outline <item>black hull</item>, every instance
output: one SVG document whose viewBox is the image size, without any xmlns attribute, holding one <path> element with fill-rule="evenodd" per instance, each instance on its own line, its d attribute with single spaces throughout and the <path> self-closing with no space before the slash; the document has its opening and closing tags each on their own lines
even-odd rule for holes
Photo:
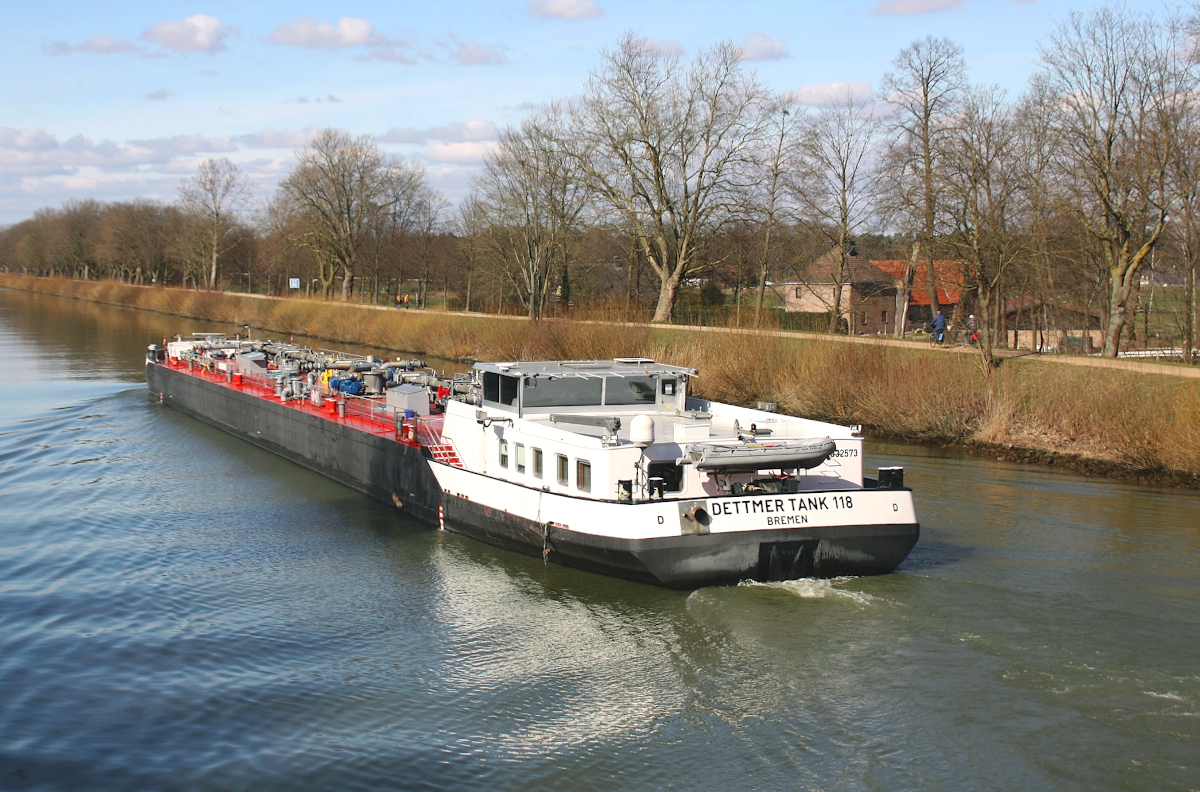
<svg viewBox="0 0 1200 792">
<path fill-rule="evenodd" d="M 503 549 L 520 552 L 570 567 L 644 583 L 685 590 L 714 585 L 731 585 L 747 579 L 765 581 L 815 577 L 859 576 L 890 573 L 903 561 L 919 538 L 918 524 L 785 529 L 630 540 L 584 534 L 543 524 L 443 492 L 421 450 L 283 405 L 271 399 L 244 393 L 158 364 L 147 363 L 148 388 L 162 403 L 385 503 L 398 503 L 406 514 L 431 525 L 439 525 L 439 507 L 444 507 L 445 528 Z"/>
<path fill-rule="evenodd" d="M 149 391 L 161 396 L 162 403 L 352 488 L 386 503 L 399 503 L 406 514 L 432 525 L 437 525 L 440 488 L 420 450 L 288 407 L 274 401 L 224 387 L 151 362 L 146 368 Z"/>
<path fill-rule="evenodd" d="M 919 538 L 919 524 L 899 524 L 779 529 L 634 540 L 584 534 L 540 523 L 445 492 L 446 528 L 498 547 L 546 559 L 567 566 L 639 582 L 685 590 L 714 585 L 734 585 L 743 580 L 778 581 L 809 577 L 822 578 L 886 574 L 894 571 L 908 555 Z"/>
</svg>

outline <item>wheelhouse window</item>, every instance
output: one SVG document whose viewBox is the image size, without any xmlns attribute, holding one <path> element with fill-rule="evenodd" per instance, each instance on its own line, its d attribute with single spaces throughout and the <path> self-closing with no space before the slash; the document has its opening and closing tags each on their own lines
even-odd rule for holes
<svg viewBox="0 0 1200 792">
<path fill-rule="evenodd" d="M 503 375 L 496 372 L 483 372 L 483 401 L 495 404 L 512 407 L 516 407 L 518 388 L 518 377 Z"/>
<path fill-rule="evenodd" d="M 564 376 L 566 377 L 553 377 L 525 378 L 526 385 L 523 400 L 523 407 L 556 407 L 601 405 L 604 378 L 592 377 Z"/>
<path fill-rule="evenodd" d="M 502 468 L 507 468 L 509 463 L 508 441 L 502 438 L 499 442 L 499 449 L 498 453 L 499 463 Z"/>
<path fill-rule="evenodd" d="M 567 486 L 569 482 L 569 464 L 568 459 L 565 455 L 556 454 L 557 480 L 560 485 Z"/>
<path fill-rule="evenodd" d="M 532 473 L 535 478 L 539 479 L 543 478 L 543 454 L 542 449 L 535 447 L 531 448 L 532 456 Z"/>
<path fill-rule="evenodd" d="M 604 403 L 609 405 L 655 404 L 656 384 L 653 378 L 649 377 L 606 377 Z"/>
<path fill-rule="evenodd" d="M 515 469 L 517 473 L 525 473 L 526 469 L 526 463 L 525 446 L 521 443 L 516 444 L 514 449 L 515 453 Z"/>
<path fill-rule="evenodd" d="M 576 485 L 578 490 L 587 492 L 591 492 L 591 467 L 590 462 L 576 459 Z"/>
</svg>

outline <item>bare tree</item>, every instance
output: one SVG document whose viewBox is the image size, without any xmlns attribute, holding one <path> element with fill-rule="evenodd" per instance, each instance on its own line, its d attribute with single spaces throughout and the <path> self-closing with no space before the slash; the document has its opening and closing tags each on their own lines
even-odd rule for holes
<svg viewBox="0 0 1200 792">
<path fill-rule="evenodd" d="M 379 279 L 386 260 L 399 259 L 393 272 L 403 284 L 403 259 L 396 254 L 402 240 L 417 231 L 422 204 L 429 189 L 427 174 L 421 165 L 393 158 L 385 162 L 382 183 L 383 194 L 376 212 L 372 212 L 364 245 L 364 264 L 367 271 L 363 275 L 373 280 L 373 301 L 379 302 Z"/>
<path fill-rule="evenodd" d="M 505 131 L 496 150 L 488 157 L 483 171 L 475 181 L 482 208 L 487 212 L 491 232 L 484 238 L 491 242 L 496 260 L 502 265 L 502 274 L 511 283 L 531 319 L 540 318 L 553 287 L 555 274 L 568 271 L 571 239 L 578 231 L 579 220 L 588 198 L 577 168 L 579 160 L 568 155 L 562 145 L 561 116 L 551 107 L 514 128 Z"/>
<path fill-rule="evenodd" d="M 1131 305 L 1141 266 L 1165 232 L 1173 197 L 1169 182 L 1172 144 L 1182 104 L 1192 88 L 1191 76 L 1181 62 L 1183 50 L 1179 28 L 1171 20 L 1164 24 L 1150 16 L 1132 13 L 1120 6 L 1105 6 L 1085 15 L 1073 12 L 1042 48 L 1042 77 L 1056 96 L 1055 128 L 1061 153 L 1056 164 L 1076 208 L 1077 217 L 1099 245 L 1110 283 L 1109 312 L 1102 354 L 1114 358 L 1118 353 L 1121 335 L 1131 317 Z"/>
<path fill-rule="evenodd" d="M 411 232 L 415 242 L 415 259 L 420 274 L 418 299 L 420 307 L 425 308 L 428 303 L 428 286 L 431 279 L 431 271 L 433 260 L 432 249 L 434 240 L 441 227 L 443 215 L 451 204 L 437 191 L 426 184 L 418 192 L 414 200 Z"/>
<path fill-rule="evenodd" d="M 982 320 L 979 344 L 985 374 L 990 374 L 995 366 L 993 350 L 999 335 L 1003 279 L 1008 268 L 1019 258 L 1027 254 L 1028 236 L 1021 227 L 1026 191 L 1022 182 L 1026 152 L 1022 150 L 1014 113 L 1005 100 L 1004 92 L 997 87 L 973 88 L 965 97 L 954 135 L 946 146 L 939 176 L 952 229 L 946 240 L 963 264 L 965 279 L 975 293 L 978 317 Z"/>
<path fill-rule="evenodd" d="M 1179 268 L 1184 279 L 1181 302 L 1176 313 L 1183 340 L 1183 356 L 1185 363 L 1196 364 L 1197 329 L 1197 272 L 1200 267 L 1200 102 L 1193 91 L 1183 98 L 1183 103 L 1173 139 L 1169 164 L 1172 189 L 1177 198 L 1177 207 L 1172 218 L 1175 246 L 1179 256 Z M 1200 24 L 1200 20 L 1192 20 L 1193 41 Z M 1196 53 L 1192 52 L 1192 67 L 1196 66 Z"/>
<path fill-rule="evenodd" d="M 832 290 L 829 302 L 829 333 L 837 332 L 840 320 L 848 309 L 845 288 L 851 277 L 851 259 L 854 242 L 859 232 L 875 218 L 878 176 L 877 162 L 881 124 L 868 101 L 855 98 L 848 92 L 844 97 L 822 108 L 807 120 L 794 155 L 792 185 L 802 216 L 811 228 L 826 237 L 833 249 Z"/>
<path fill-rule="evenodd" d="M 249 189 L 247 181 L 235 164 L 224 158 L 219 160 L 207 159 L 200 166 L 197 175 L 182 181 L 179 190 L 181 207 L 198 229 L 197 240 L 205 258 L 210 265 L 207 280 L 208 289 L 216 288 L 218 278 L 219 257 L 238 243 L 237 230 L 237 218 L 249 199 Z"/>
<path fill-rule="evenodd" d="M 796 110 L 795 102 L 786 95 L 775 99 L 764 111 L 763 135 L 759 149 L 758 169 L 765 175 L 760 191 L 751 191 L 751 201 L 758 206 L 746 214 L 761 216 L 761 244 L 758 257 L 758 280 L 755 298 L 754 327 L 761 327 L 762 313 L 770 270 L 777 254 L 778 245 L 777 236 L 780 229 L 790 218 L 791 206 L 786 199 L 785 178 L 795 148 L 798 129 L 803 122 L 803 115 Z M 740 297 L 738 307 L 740 313 Z"/>
<path fill-rule="evenodd" d="M 343 131 L 327 129 L 317 134 L 307 149 L 299 152 L 291 173 L 280 185 L 273 212 L 275 228 L 292 235 L 293 241 L 312 250 L 319 263 L 323 294 L 327 297 L 338 274 L 342 276 L 341 299 L 348 300 L 361 249 L 380 212 L 390 209 L 388 187 L 389 170 L 383 154 L 372 137 L 365 135 L 356 138 Z"/>
<path fill-rule="evenodd" d="M 654 321 L 671 321 L 681 280 L 700 265 L 700 253 L 706 242 L 729 218 L 750 178 L 752 150 L 762 131 L 764 95 L 755 78 L 741 67 L 741 51 L 726 43 L 700 53 L 686 69 L 677 56 L 663 54 L 651 43 L 628 32 L 614 50 L 604 53 L 601 66 L 591 75 L 582 98 L 574 108 L 569 150 L 576 160 L 589 188 L 602 202 L 611 228 L 629 231 L 638 250 L 661 280 Z"/>
<path fill-rule="evenodd" d="M 464 292 L 464 311 L 471 312 L 473 278 L 486 254 L 486 246 L 485 236 L 488 232 L 489 222 L 486 206 L 477 195 L 472 194 L 461 202 L 453 222 L 453 230 L 460 240 L 459 267 L 465 276 L 465 281 L 462 285 Z"/>
<path fill-rule="evenodd" d="M 941 211 L 937 174 L 944 139 L 952 131 L 948 120 L 956 110 L 966 83 L 966 71 L 962 48 L 947 39 L 927 36 L 901 51 L 893 63 L 893 70 L 886 73 L 882 82 L 883 98 L 897 109 L 895 130 L 897 134 L 891 153 L 893 199 L 898 210 L 915 232 L 909 268 L 898 298 L 896 332 L 900 337 L 904 335 L 909 292 L 919 262 L 924 259 L 927 272 L 931 314 L 939 310 L 934 248 Z"/>
</svg>

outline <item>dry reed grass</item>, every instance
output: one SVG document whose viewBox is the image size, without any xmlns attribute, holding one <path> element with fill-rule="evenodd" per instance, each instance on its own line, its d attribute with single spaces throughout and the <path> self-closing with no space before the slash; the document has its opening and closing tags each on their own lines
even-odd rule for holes
<svg viewBox="0 0 1200 792">
<path fill-rule="evenodd" d="M 452 359 L 603 359 L 622 356 L 643 356 L 701 370 L 696 392 L 706 398 L 740 404 L 774 400 L 785 412 L 841 422 L 861 423 L 892 436 L 932 442 L 965 442 L 1104 461 L 1131 471 L 1174 471 L 1200 477 L 1200 383 L 1157 375 L 1061 366 L 1031 361 L 1005 365 L 986 379 L 974 357 L 895 348 L 867 340 L 855 344 L 822 342 L 755 333 L 729 334 L 589 321 L 550 320 L 534 323 L 518 318 L 452 316 L 420 311 L 378 311 L 351 305 L 294 299 L 278 300 L 173 289 L 137 287 L 113 282 L 85 282 L 0 275 L 0 285 L 254 328 L 261 331 L 288 333 Z M 618 315 L 620 306 L 611 305 L 606 313 Z"/>
</svg>

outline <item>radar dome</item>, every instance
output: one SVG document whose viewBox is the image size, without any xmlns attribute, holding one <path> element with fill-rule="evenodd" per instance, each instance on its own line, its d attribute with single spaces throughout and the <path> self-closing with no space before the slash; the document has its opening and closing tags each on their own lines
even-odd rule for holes
<svg viewBox="0 0 1200 792">
<path fill-rule="evenodd" d="M 631 443 L 639 447 L 644 448 L 654 442 L 654 423 L 652 418 L 647 415 L 641 414 L 634 417 L 630 423 L 629 435 Z"/>
</svg>

